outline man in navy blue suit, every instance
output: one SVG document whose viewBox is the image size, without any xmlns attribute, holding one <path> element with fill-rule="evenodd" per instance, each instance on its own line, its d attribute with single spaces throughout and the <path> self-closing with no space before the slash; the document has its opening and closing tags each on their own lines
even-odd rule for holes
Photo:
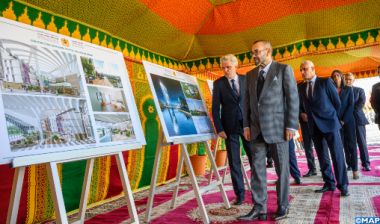
<svg viewBox="0 0 380 224">
<path fill-rule="evenodd" d="M 312 61 L 303 61 L 300 68 L 303 78 L 305 82 L 300 86 L 300 101 L 304 104 L 306 113 L 301 113 L 302 120 L 307 120 L 321 168 L 322 176 L 325 183 L 321 189 L 315 190 L 316 193 L 321 193 L 335 190 L 335 182 L 337 182 L 337 187 L 341 192 L 341 197 L 349 196 L 348 187 L 348 181 L 347 172 L 344 159 L 343 147 L 340 135 L 341 124 L 338 119 L 338 112 L 340 108 L 340 100 L 336 88 L 331 79 L 323 79 L 316 76 L 314 65 Z M 334 179 L 329 156 L 329 149 L 334 168 L 335 179 Z M 323 140 L 327 140 L 328 148 L 323 144 Z"/>
<path fill-rule="evenodd" d="M 298 167 L 296 154 L 295 150 L 295 146 L 294 139 L 291 139 L 289 142 L 289 170 L 290 174 L 294 180 L 294 184 L 298 185 L 302 184 L 300 171 Z"/>
<path fill-rule="evenodd" d="M 213 87 L 212 114 L 215 128 L 219 137 L 225 139 L 232 183 L 236 199 L 234 203 L 236 205 L 241 205 L 244 200 L 245 193 L 243 176 L 241 168 L 240 139 L 242 140 L 243 146 L 249 160 L 250 164 L 252 164 L 252 154 L 250 142 L 246 141 L 243 135 L 243 114 L 245 86 L 245 76 L 239 75 L 236 72 L 238 61 L 234 55 L 229 54 L 221 57 L 220 61 L 221 67 L 224 73 L 224 76 L 214 81 Z"/>
<path fill-rule="evenodd" d="M 356 126 L 356 137 L 360 152 L 360 156 L 362 167 L 364 171 L 370 171 L 370 163 L 366 139 L 366 130 L 365 125 L 369 124 L 369 123 L 363 111 L 363 108 L 365 104 L 366 100 L 365 92 L 362 88 L 353 86 L 354 80 L 355 82 L 355 77 L 353 73 L 346 73 L 345 76 L 346 85 L 353 87 L 354 97 L 354 115 Z"/>
</svg>

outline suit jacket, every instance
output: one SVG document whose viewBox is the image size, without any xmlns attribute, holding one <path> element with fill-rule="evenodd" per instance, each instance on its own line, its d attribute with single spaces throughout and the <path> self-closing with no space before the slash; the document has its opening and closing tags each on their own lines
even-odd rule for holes
<svg viewBox="0 0 380 224">
<path fill-rule="evenodd" d="M 226 77 L 222 77 L 214 81 L 213 85 L 212 108 L 212 114 L 215 128 L 218 133 L 224 130 L 228 134 L 241 134 L 243 130 L 242 127 L 242 123 L 243 107 L 245 87 L 245 76 L 238 75 L 239 85 L 239 98 L 234 94 L 231 85 Z M 238 119 L 240 113 L 241 120 Z"/>
<path fill-rule="evenodd" d="M 257 85 L 259 68 L 257 67 L 247 73 L 246 82 L 244 120 L 244 127 L 250 127 L 252 139 L 256 139 L 259 134 L 261 133 L 266 143 L 278 143 L 286 141 L 284 136 L 286 128 L 298 129 L 299 103 L 298 93 L 296 83 L 293 72 L 290 66 L 273 61 L 267 73 L 259 100 L 257 97 Z"/>
<path fill-rule="evenodd" d="M 340 109 L 338 114 L 339 120 L 344 122 L 345 123 L 353 122 L 354 120 L 354 95 L 352 87 L 344 86 L 346 87 L 342 88 L 340 93 L 339 96 L 341 103 Z"/>
<path fill-rule="evenodd" d="M 379 82 L 375 84 L 374 84 L 372 88 L 371 99 L 371 105 L 374 110 L 376 114 L 375 119 L 375 123 L 380 124 L 380 82 Z"/>
<path fill-rule="evenodd" d="M 369 124 L 369 123 L 363 111 L 363 108 L 365 104 L 366 100 L 366 98 L 365 93 L 363 89 L 359 87 L 353 87 L 354 97 L 354 116 L 356 124 L 357 125 L 365 125 Z"/>
<path fill-rule="evenodd" d="M 306 93 L 307 89 L 307 83 L 302 83 L 300 87 L 300 93 L 301 99 L 300 99 L 305 107 L 305 112 L 307 113 L 308 117 L 309 130 L 312 132 L 315 124 L 318 127 L 320 131 L 324 133 L 333 132 L 340 129 L 341 125 L 338 118 L 338 112 L 339 112 L 341 103 L 335 86 L 330 78 L 326 79 L 316 78 L 313 90 L 313 96 L 309 100 Z"/>
</svg>

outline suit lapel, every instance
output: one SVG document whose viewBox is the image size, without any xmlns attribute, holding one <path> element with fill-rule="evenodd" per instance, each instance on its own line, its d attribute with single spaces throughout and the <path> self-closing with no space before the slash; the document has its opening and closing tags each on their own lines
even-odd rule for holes
<svg viewBox="0 0 380 224">
<path fill-rule="evenodd" d="M 228 90 L 228 92 L 232 95 L 233 99 L 238 100 L 237 96 L 234 94 L 231 86 L 228 80 L 228 78 L 224 77 L 224 84 Z"/>
<path fill-rule="evenodd" d="M 313 93 L 311 99 L 312 102 L 314 100 L 316 95 L 317 95 L 317 90 L 319 89 L 320 81 L 318 77 L 317 76 L 313 87 Z"/>
</svg>

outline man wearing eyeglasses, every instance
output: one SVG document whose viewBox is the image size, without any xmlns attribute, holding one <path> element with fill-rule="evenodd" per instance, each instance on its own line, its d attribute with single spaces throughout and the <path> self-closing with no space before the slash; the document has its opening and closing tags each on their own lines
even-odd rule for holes
<svg viewBox="0 0 380 224">
<path fill-rule="evenodd" d="M 252 52 L 254 61 L 257 67 L 247 73 L 246 81 L 244 123 L 244 135 L 247 140 L 253 140 L 252 171 L 251 183 L 254 202 L 254 208 L 247 214 L 238 218 L 241 220 L 267 220 L 267 192 L 266 169 L 265 159 L 267 151 L 269 150 L 274 160 L 275 168 L 278 178 L 276 182 L 277 200 L 277 209 L 274 219 L 279 220 L 287 217 L 289 204 L 288 200 L 289 190 L 289 142 L 293 137 L 298 126 L 299 102 L 296 81 L 292 70 L 290 66 L 273 61 L 272 56 L 272 46 L 269 41 L 262 40 L 254 42 L 252 46 Z"/>
<path fill-rule="evenodd" d="M 233 205 L 240 205 L 244 202 L 245 194 L 243 175 L 241 168 L 240 145 L 240 137 L 242 140 L 243 146 L 251 165 L 251 150 L 250 143 L 243 138 L 243 115 L 245 84 L 245 76 L 238 75 L 236 71 L 238 64 L 237 58 L 231 54 L 221 57 L 220 61 L 221 67 L 224 73 L 224 76 L 214 81 L 213 87 L 212 114 L 215 128 L 219 137 L 225 139 L 226 146 L 231 178 L 236 199 Z"/>
</svg>

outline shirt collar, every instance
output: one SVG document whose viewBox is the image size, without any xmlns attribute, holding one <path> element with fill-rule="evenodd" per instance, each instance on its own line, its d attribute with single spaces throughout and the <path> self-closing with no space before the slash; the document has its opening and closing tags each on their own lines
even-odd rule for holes
<svg viewBox="0 0 380 224">
<path fill-rule="evenodd" d="M 230 83 L 232 81 L 230 80 L 235 80 L 235 83 L 239 82 L 238 81 L 238 75 L 236 74 L 237 75 L 233 78 L 232 79 L 228 78 L 227 78 Z"/>
<path fill-rule="evenodd" d="M 259 72 L 262 71 L 264 71 L 264 77 L 266 77 L 266 73 L 267 74 L 270 67 L 273 61 L 272 59 L 267 65 L 263 68 L 260 67 Z"/>
<path fill-rule="evenodd" d="M 311 84 L 314 84 L 316 80 L 317 76 L 316 74 L 310 81 L 313 83 Z"/>
</svg>

